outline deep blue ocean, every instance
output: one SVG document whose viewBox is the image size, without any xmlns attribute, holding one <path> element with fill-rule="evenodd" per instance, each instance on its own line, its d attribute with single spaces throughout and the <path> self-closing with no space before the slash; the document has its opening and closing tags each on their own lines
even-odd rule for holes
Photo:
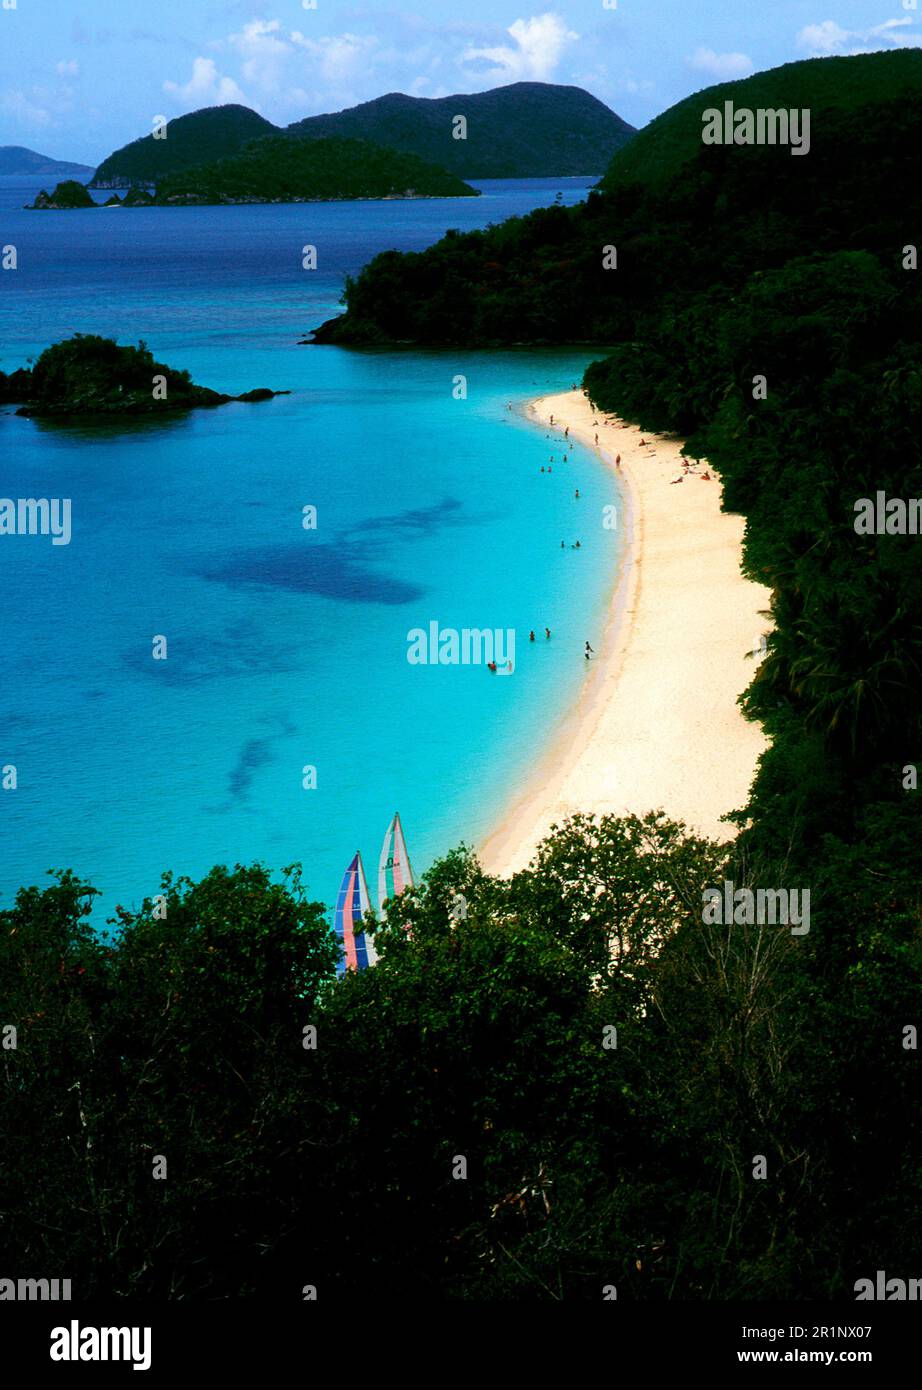
<svg viewBox="0 0 922 1390">
<path fill-rule="evenodd" d="M 103 891 L 96 921 L 156 891 L 163 869 L 198 877 L 214 863 L 302 861 L 310 894 L 331 904 L 348 859 L 361 848 L 372 887 L 382 837 L 393 810 L 400 810 L 416 872 L 461 840 L 476 845 L 512 798 L 585 679 L 583 642 L 597 644 L 616 565 L 617 534 L 601 527 L 602 507 L 619 500 L 613 478 L 579 446 L 562 463 L 560 443 L 507 407 L 578 381 L 592 351 L 363 351 L 298 345 L 308 330 L 338 311 L 344 281 L 380 250 L 420 250 L 451 228 L 477 228 L 561 198 L 568 204 L 584 198 L 590 179 L 484 183 L 481 199 L 35 213 L 21 210 L 41 183 L 0 179 L 0 246 L 16 245 L 18 268 L 0 273 L 0 369 L 9 371 L 75 330 L 148 343 L 155 356 L 209 386 L 235 394 L 262 385 L 292 393 L 261 404 L 233 404 L 171 420 L 68 425 L 27 420 L 0 406 L 0 497 L 71 498 L 73 535 L 67 547 L 40 536 L 0 537 L 3 592 L 0 766 L 16 765 L 18 786 L 0 793 L 0 907 L 52 868 L 71 867 Z M 515 629 L 516 671 L 505 679 L 476 666 L 417 666 L 407 662 L 408 633 L 435 620 L 444 628 Z M 318 269 L 302 269 L 303 246 L 317 246 Z M 153 660 L 153 641 L 166 636 L 167 660 Z M 301 525 L 307 505 L 317 507 L 316 531 Z M 303 768 L 316 768 L 316 788 L 302 787 Z M 456 377 L 467 380 L 467 399 L 455 399 Z"/>
</svg>

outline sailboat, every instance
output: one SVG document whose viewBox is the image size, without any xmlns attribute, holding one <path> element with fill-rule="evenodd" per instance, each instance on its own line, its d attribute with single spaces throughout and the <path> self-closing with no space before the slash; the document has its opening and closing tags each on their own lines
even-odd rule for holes
<svg viewBox="0 0 922 1390">
<path fill-rule="evenodd" d="M 339 892 L 334 917 L 334 926 L 345 957 L 336 970 L 341 977 L 347 969 L 361 970 L 376 963 L 377 957 L 373 942 L 366 934 L 364 928 L 364 915 L 371 907 L 364 869 L 360 852 L 356 852 L 345 872 Z"/>
<path fill-rule="evenodd" d="M 399 814 L 395 813 L 386 831 L 379 860 L 378 881 L 378 892 L 379 906 L 382 911 L 385 899 L 397 897 L 406 889 L 414 886 L 414 879 Z"/>
</svg>

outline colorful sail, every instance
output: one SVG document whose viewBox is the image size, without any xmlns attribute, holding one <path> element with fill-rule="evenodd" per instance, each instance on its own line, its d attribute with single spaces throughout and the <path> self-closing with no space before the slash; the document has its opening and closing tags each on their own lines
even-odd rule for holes
<svg viewBox="0 0 922 1390">
<path fill-rule="evenodd" d="M 361 854 L 357 852 L 344 873 L 334 915 L 334 924 L 339 941 L 344 953 L 344 958 L 338 967 L 338 973 L 341 977 L 347 969 L 360 970 L 374 964 L 378 958 L 373 943 L 364 931 L 364 915 L 371 907 Z"/>
<path fill-rule="evenodd" d="M 413 886 L 414 880 L 399 814 L 395 813 L 385 835 L 379 862 L 378 887 L 379 904 L 382 909 L 385 899 L 399 896 L 404 890 Z"/>
</svg>

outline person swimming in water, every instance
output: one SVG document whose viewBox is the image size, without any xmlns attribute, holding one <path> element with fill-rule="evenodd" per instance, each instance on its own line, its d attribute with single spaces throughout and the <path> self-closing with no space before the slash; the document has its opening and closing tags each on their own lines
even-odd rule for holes
<svg viewBox="0 0 922 1390">
<path fill-rule="evenodd" d="M 579 500 L 580 494 L 579 489 L 575 489 L 575 498 Z"/>
<path fill-rule="evenodd" d="M 534 630 L 531 630 L 529 636 L 530 643 L 536 641 Z"/>
</svg>

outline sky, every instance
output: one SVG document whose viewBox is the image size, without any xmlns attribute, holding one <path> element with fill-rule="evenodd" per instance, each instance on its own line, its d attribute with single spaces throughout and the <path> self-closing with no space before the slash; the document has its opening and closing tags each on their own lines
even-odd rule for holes
<svg viewBox="0 0 922 1390">
<path fill-rule="evenodd" d="M 114 149 L 152 130 L 154 120 L 225 102 L 241 102 L 280 126 L 308 115 L 341 109 L 394 90 L 427 97 L 481 91 L 523 79 L 583 86 L 637 127 L 678 100 L 708 85 L 802 58 L 922 45 L 922 0 L 548 0 L 217 0 L 0 0 L 0 144 L 25 145 L 42 153 L 95 165 Z"/>
</svg>

